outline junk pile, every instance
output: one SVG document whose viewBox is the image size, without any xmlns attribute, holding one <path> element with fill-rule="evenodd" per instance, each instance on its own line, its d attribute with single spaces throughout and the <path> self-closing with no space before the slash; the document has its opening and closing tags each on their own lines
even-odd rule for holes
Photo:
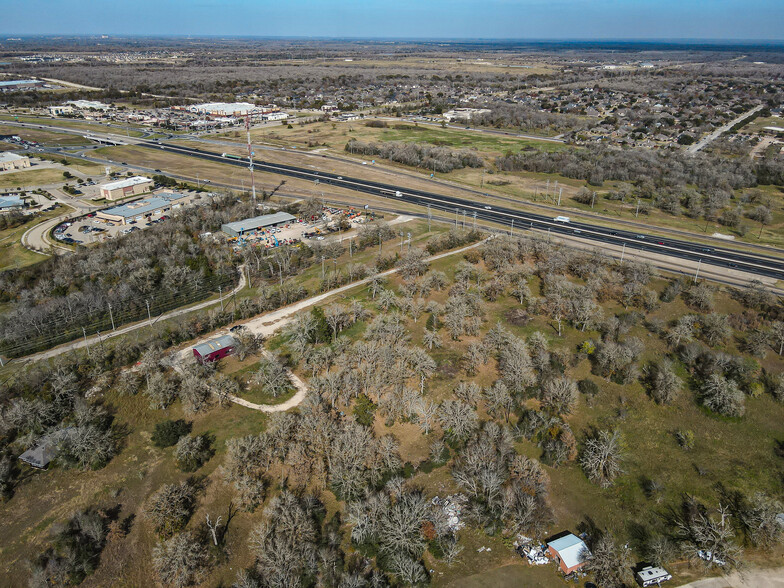
<svg viewBox="0 0 784 588">
<path fill-rule="evenodd" d="M 466 496 L 462 494 L 453 494 L 442 499 L 436 495 L 431 501 L 433 505 L 441 508 L 446 516 L 449 529 L 454 533 L 463 528 L 465 524 L 460 517 L 463 509 L 468 504 L 468 500 Z"/>
<path fill-rule="evenodd" d="M 523 558 L 527 559 L 530 565 L 544 565 L 550 562 L 547 556 L 546 545 L 538 544 L 532 539 L 519 534 L 513 544 L 518 554 Z"/>
</svg>

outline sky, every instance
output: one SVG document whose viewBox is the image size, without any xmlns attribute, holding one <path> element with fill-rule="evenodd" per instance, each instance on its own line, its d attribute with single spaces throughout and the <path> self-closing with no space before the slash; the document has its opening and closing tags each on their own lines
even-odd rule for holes
<svg viewBox="0 0 784 588">
<path fill-rule="evenodd" d="M 0 33 L 3 37 L 42 34 L 59 35 L 210 35 L 225 36 L 456 39 L 695 39 L 737 40 L 784 40 L 784 0 L 275 0 L 0 0 Z"/>
</svg>

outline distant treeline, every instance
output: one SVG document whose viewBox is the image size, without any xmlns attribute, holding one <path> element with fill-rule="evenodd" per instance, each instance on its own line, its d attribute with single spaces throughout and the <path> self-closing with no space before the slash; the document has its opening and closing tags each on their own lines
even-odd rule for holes
<svg viewBox="0 0 784 588">
<path fill-rule="evenodd" d="M 351 153 L 381 158 L 415 167 L 434 170 L 437 172 L 446 173 L 456 169 L 462 169 L 466 167 L 478 168 L 484 166 L 484 161 L 474 152 L 470 150 L 456 150 L 444 147 L 420 143 L 402 142 L 368 143 L 352 140 L 347 143 L 345 150 Z"/>
<path fill-rule="evenodd" d="M 727 158 L 705 155 L 690 156 L 682 152 L 639 150 L 621 150 L 598 146 L 591 146 L 586 149 L 578 149 L 549 153 L 537 151 L 521 152 L 500 157 L 496 161 L 499 169 L 505 171 L 526 171 L 542 173 L 557 173 L 570 178 L 586 180 L 593 185 L 601 185 L 604 180 L 631 182 L 650 182 L 659 187 L 669 187 L 692 184 L 703 190 L 728 190 L 751 187 L 760 184 L 784 185 L 784 158 L 764 159 L 756 163 L 744 158 Z"/>
</svg>

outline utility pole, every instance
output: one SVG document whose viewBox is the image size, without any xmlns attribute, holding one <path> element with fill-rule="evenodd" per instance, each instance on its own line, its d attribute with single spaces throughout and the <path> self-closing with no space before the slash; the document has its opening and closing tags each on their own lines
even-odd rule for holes
<svg viewBox="0 0 784 588">
<path fill-rule="evenodd" d="M 624 242 L 622 247 L 622 251 L 620 261 L 621 265 L 623 263 L 625 251 L 626 243 Z"/>
<path fill-rule="evenodd" d="M 594 190 L 592 198 L 591 206 L 592 210 L 594 208 L 594 204 L 596 195 L 596 193 Z"/>
<path fill-rule="evenodd" d="M 379 254 L 383 253 L 382 252 L 382 245 L 383 243 L 381 235 L 381 231 L 379 229 Z"/>
<path fill-rule="evenodd" d="M 513 234 L 514 224 L 514 219 L 512 219 L 511 223 L 510 232 L 510 236 L 514 235 Z"/>
<path fill-rule="evenodd" d="M 404 232 L 402 231 L 400 231 L 399 236 L 400 234 L 401 242 L 400 246 L 401 250 L 401 255 L 403 251 L 404 241 Z"/>
<path fill-rule="evenodd" d="M 455 208 L 455 228 L 459 227 L 458 226 L 458 208 Z"/>
<path fill-rule="evenodd" d="M 151 327 L 152 322 L 151 320 L 151 316 L 150 305 L 148 300 L 145 300 L 145 302 L 147 307 L 148 315 L 148 323 Z"/>
<path fill-rule="evenodd" d="M 558 200 L 557 205 L 560 206 L 562 193 L 563 188 L 561 188 L 559 192 Z"/>
<path fill-rule="evenodd" d="M 431 230 L 431 220 L 432 216 L 431 211 L 431 206 L 428 202 L 427 208 L 428 214 L 428 232 L 432 231 Z"/>
<path fill-rule="evenodd" d="M 222 297 L 222 288 L 223 287 L 219 286 L 219 295 L 221 307 L 221 311 L 225 310 L 224 309 L 224 307 Z"/>
<path fill-rule="evenodd" d="M 701 257 L 698 261 L 698 266 L 696 271 L 695 274 L 693 282 L 696 284 L 698 277 L 701 265 Z"/>
<path fill-rule="evenodd" d="M 482 189 L 483 191 L 484 179 L 485 169 L 483 166 L 482 171 L 481 178 L 480 189 Z"/>
<path fill-rule="evenodd" d="M 473 213 L 473 228 L 475 231 L 476 227 L 477 213 L 475 210 Z"/>
<path fill-rule="evenodd" d="M 638 197 L 637 199 L 637 203 L 636 207 L 635 218 L 639 217 L 638 216 L 639 211 L 639 207 L 640 201 Z"/>
<path fill-rule="evenodd" d="M 321 258 L 322 266 L 322 282 L 325 278 L 325 258 L 322 254 Z"/>
<path fill-rule="evenodd" d="M 116 330 L 115 325 L 113 318 L 112 307 L 111 309 L 111 304 L 108 304 L 109 313 L 112 326 L 112 330 L 114 331 Z"/>
<path fill-rule="evenodd" d="M 544 199 L 548 199 L 549 197 L 549 193 L 550 181 L 548 177 L 547 181 L 546 190 L 546 198 Z"/>
</svg>

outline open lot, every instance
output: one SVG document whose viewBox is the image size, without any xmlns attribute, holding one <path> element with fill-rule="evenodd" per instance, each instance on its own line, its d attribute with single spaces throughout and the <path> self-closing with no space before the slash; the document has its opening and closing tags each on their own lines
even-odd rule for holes
<svg viewBox="0 0 784 588">
<path fill-rule="evenodd" d="M 79 136 L 66 133 L 58 133 L 53 131 L 41 129 L 32 129 L 10 125 L 4 125 L 0 124 L 0 134 L 5 135 L 18 135 L 22 140 L 39 143 L 48 146 L 70 146 L 91 144 L 90 141 Z"/>
</svg>

